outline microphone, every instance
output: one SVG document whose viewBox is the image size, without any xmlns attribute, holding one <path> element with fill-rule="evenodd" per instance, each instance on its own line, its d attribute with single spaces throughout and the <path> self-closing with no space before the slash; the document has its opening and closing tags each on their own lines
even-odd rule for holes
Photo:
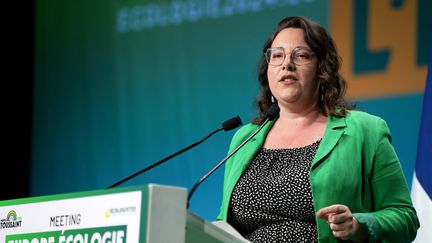
<svg viewBox="0 0 432 243">
<path fill-rule="evenodd" d="M 257 134 L 269 121 L 273 120 L 278 116 L 280 109 L 276 103 L 275 103 L 270 106 L 265 115 L 265 119 L 263 123 L 259 126 L 255 132 L 253 133 L 247 138 L 239 145 L 233 150 L 221 161 L 206 174 L 197 181 L 192 188 L 188 195 L 187 204 L 187 208 L 189 208 L 190 200 L 193 194 L 199 185 L 205 180 L 221 166 L 234 154 L 241 148 Z"/>
<path fill-rule="evenodd" d="M 210 133 L 205 137 L 197 142 L 186 147 L 159 161 L 154 163 L 139 171 L 138 171 L 131 175 L 117 182 L 106 188 L 107 189 L 113 188 L 139 175 L 153 168 L 174 157 L 200 144 L 216 133 L 222 130 L 227 131 L 229 131 L 242 125 L 242 122 L 239 116 L 237 116 L 223 122 L 221 127 L 217 129 L 216 129 Z"/>
</svg>

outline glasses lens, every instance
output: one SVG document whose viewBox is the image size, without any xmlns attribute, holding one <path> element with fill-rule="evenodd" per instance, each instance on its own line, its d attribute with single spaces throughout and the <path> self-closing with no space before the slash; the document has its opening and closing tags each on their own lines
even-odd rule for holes
<svg viewBox="0 0 432 243">
<path fill-rule="evenodd" d="M 285 58 L 285 53 L 283 49 L 279 48 L 274 48 L 276 49 L 268 49 L 266 53 L 266 57 L 267 61 L 270 65 L 277 66 L 282 64 Z"/>
<path fill-rule="evenodd" d="M 298 65 L 303 65 L 308 63 L 312 60 L 313 54 L 311 51 L 299 48 L 295 48 L 297 49 L 294 49 L 291 55 L 293 62 Z"/>
</svg>

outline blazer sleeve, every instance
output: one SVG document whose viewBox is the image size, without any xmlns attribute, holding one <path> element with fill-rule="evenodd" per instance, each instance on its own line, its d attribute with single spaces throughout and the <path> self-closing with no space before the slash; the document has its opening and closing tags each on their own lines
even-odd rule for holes
<svg viewBox="0 0 432 243">
<path fill-rule="evenodd" d="M 414 240 L 419 226 L 419 222 L 414 207 L 413 207 L 409 191 L 400 162 L 392 145 L 390 132 L 384 120 L 378 118 L 376 126 L 376 148 L 370 148 L 375 150 L 370 177 L 374 211 L 371 213 L 357 213 L 353 215 L 357 220 L 365 226 L 370 235 L 370 242 L 410 242 Z"/>
</svg>

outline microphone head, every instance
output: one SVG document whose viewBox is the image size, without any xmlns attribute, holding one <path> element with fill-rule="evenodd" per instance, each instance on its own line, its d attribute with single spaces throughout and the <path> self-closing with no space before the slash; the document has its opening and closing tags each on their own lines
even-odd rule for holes
<svg viewBox="0 0 432 243">
<path fill-rule="evenodd" d="M 268 120 L 273 120 L 278 116 L 280 109 L 276 103 L 275 103 L 271 105 L 267 111 L 265 115 L 267 116 L 265 117 L 270 119 Z"/>
<path fill-rule="evenodd" d="M 224 131 L 228 131 L 238 127 L 242 125 L 242 122 L 239 116 L 235 116 L 237 117 L 234 117 L 225 121 L 222 123 L 222 127 Z"/>
</svg>

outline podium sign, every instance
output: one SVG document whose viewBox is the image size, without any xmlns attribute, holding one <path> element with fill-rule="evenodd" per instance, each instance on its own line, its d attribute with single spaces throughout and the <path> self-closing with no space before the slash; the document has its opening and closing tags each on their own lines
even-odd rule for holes
<svg viewBox="0 0 432 243">
<path fill-rule="evenodd" d="M 0 242 L 13 243 L 104 243 L 145 242 L 172 242 L 185 241 L 186 207 L 186 192 L 184 188 L 170 187 L 149 184 L 145 186 L 104 190 L 37 197 L 4 201 L 0 201 Z"/>
</svg>

